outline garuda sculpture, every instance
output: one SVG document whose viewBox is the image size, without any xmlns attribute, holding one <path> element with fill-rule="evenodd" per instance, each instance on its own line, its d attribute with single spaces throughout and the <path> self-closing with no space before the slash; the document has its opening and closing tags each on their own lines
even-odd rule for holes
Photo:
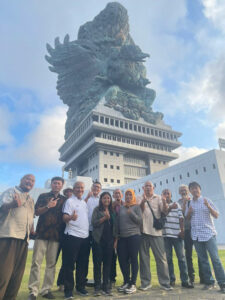
<svg viewBox="0 0 225 300">
<path fill-rule="evenodd" d="M 66 132 L 65 137 L 66 139 L 89 111 L 93 109 L 102 98 L 105 97 L 105 105 L 121 112 L 125 117 L 136 120 L 142 118 L 147 122 L 155 124 L 163 118 L 163 114 L 158 112 L 153 112 L 151 106 L 155 98 L 155 91 L 145 86 L 150 83 L 146 76 L 146 70 L 143 64 L 145 58 L 150 56 L 142 52 L 140 48 L 135 44 L 129 33 L 128 15 L 126 9 L 120 4 L 116 2 L 112 2 L 107 4 L 106 8 L 97 15 L 94 20 L 81 26 L 78 33 L 78 39 L 75 41 L 69 41 L 69 35 L 65 36 L 63 43 L 60 43 L 59 38 L 55 38 L 55 49 L 47 43 L 47 49 L 50 55 L 45 58 L 51 65 L 49 69 L 58 74 L 57 88 L 58 94 L 64 103 L 70 106 L 67 113 Z"/>
</svg>

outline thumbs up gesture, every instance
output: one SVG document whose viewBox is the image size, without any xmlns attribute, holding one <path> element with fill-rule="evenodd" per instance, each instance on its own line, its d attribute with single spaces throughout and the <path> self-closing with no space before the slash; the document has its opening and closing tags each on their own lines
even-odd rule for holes
<svg viewBox="0 0 225 300">
<path fill-rule="evenodd" d="M 76 213 L 75 209 L 72 215 L 70 215 L 72 221 L 73 219 L 73 221 L 77 220 L 78 216 Z"/>
</svg>

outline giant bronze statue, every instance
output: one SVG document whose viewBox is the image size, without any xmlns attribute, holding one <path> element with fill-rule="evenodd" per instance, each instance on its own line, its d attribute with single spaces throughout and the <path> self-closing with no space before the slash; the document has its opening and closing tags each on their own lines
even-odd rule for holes
<svg viewBox="0 0 225 300">
<path fill-rule="evenodd" d="M 136 120 L 143 118 L 146 122 L 157 124 L 163 117 L 162 113 L 152 111 L 152 104 L 155 98 L 155 90 L 145 87 L 150 83 L 146 76 L 146 69 L 142 62 L 150 55 L 142 52 L 140 48 L 135 44 L 129 33 L 128 15 L 126 9 L 120 4 L 116 2 L 112 2 L 91 21 L 81 26 L 78 33 L 78 37 L 76 41 L 69 41 L 69 35 L 65 36 L 63 43 L 60 43 L 59 38 L 55 38 L 55 47 L 53 48 L 47 43 L 47 49 L 50 55 L 45 58 L 51 65 L 49 69 L 58 74 L 57 88 L 58 94 L 65 104 L 69 106 L 67 117 L 65 138 L 67 138 L 88 112 L 92 110 L 103 97 L 105 100 L 104 105 L 111 107 L 116 110 L 121 112 L 125 117 Z"/>
</svg>

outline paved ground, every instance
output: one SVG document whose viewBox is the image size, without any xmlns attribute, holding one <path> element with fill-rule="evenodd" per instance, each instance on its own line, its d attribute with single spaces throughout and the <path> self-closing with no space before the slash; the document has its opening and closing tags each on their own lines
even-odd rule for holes
<svg viewBox="0 0 225 300">
<path fill-rule="evenodd" d="M 75 294 L 74 296 L 75 300 L 106 300 L 119 299 L 123 300 L 136 299 L 147 300 L 151 299 L 158 300 L 210 300 L 225 300 L 225 294 L 221 294 L 218 287 L 212 290 L 208 291 L 202 291 L 202 285 L 196 285 L 194 289 L 184 289 L 177 286 L 171 291 L 167 292 L 167 291 L 162 290 L 157 286 L 146 292 L 138 291 L 135 294 L 129 295 L 122 294 L 117 292 L 116 288 L 113 289 L 113 297 L 103 297 L 105 296 L 96 297 L 92 296 L 93 290 L 92 288 L 88 288 L 89 296 L 85 297 L 79 296 Z M 62 294 L 62 300 L 63 298 L 63 293 L 58 292 L 54 292 L 58 300 L 59 294 Z M 44 298 L 39 297 L 40 300 Z"/>
</svg>

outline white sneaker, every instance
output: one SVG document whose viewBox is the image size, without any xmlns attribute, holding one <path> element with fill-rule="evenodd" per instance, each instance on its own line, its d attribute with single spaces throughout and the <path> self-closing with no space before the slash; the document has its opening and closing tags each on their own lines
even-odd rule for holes
<svg viewBox="0 0 225 300">
<path fill-rule="evenodd" d="M 127 294 L 131 294 L 136 292 L 137 290 L 135 285 L 131 285 L 123 291 Z"/>
<path fill-rule="evenodd" d="M 125 290 L 125 289 L 129 287 L 129 284 L 127 283 L 125 284 L 124 284 L 117 288 L 118 292 L 124 292 Z"/>
<path fill-rule="evenodd" d="M 160 287 L 165 290 L 169 291 L 173 290 L 173 286 L 172 288 L 169 284 L 160 284 Z"/>
<path fill-rule="evenodd" d="M 152 285 L 150 284 L 146 286 L 141 286 L 140 285 L 139 290 L 145 291 L 148 290 L 152 288 Z"/>
</svg>

